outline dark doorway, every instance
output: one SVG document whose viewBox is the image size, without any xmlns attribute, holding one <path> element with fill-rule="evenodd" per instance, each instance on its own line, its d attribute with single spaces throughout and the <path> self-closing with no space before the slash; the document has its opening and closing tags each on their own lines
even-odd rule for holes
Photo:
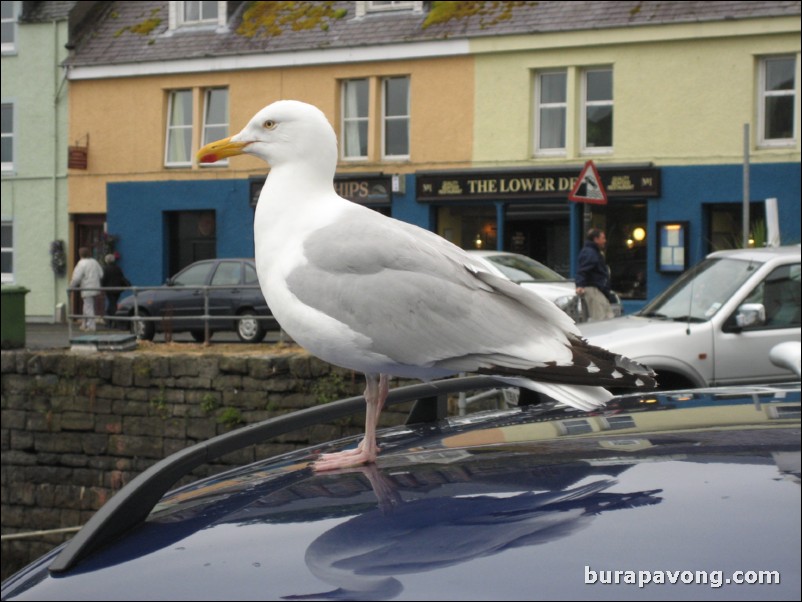
<svg viewBox="0 0 802 602">
<path fill-rule="evenodd" d="M 185 267 L 196 261 L 207 259 L 213 259 L 217 257 L 216 244 L 216 214 L 214 210 L 191 211 L 169 212 L 166 215 L 169 241 L 169 275 L 172 276 Z"/>
<path fill-rule="evenodd" d="M 73 230 L 72 267 L 79 261 L 79 248 L 84 247 L 89 248 L 93 258 L 103 263 L 105 251 L 105 230 L 106 214 L 72 214 Z M 79 292 L 74 292 L 70 298 L 72 313 L 81 313 L 82 309 L 81 297 Z M 100 316 L 104 314 L 105 300 L 105 295 L 96 295 L 95 300 L 95 309 L 96 315 Z"/>
<path fill-rule="evenodd" d="M 504 250 L 524 254 L 546 265 L 566 277 L 570 277 L 570 222 L 567 204 L 549 204 L 543 203 L 534 205 L 510 203 L 505 209 Z"/>
</svg>

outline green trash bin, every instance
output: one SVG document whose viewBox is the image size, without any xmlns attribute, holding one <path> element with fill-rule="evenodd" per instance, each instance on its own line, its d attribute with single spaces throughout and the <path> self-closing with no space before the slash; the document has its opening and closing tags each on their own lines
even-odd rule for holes
<svg viewBox="0 0 802 602">
<path fill-rule="evenodd" d="M 2 285 L 0 289 L 0 317 L 1 345 L 2 349 L 20 348 L 25 346 L 26 325 L 25 320 L 25 296 L 30 290 L 22 286 Z"/>
</svg>

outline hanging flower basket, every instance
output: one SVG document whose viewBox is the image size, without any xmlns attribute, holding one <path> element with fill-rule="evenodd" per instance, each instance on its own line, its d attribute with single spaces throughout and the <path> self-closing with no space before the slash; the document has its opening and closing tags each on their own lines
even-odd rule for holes
<svg viewBox="0 0 802 602">
<path fill-rule="evenodd" d="M 51 264 L 51 268 L 56 276 L 64 276 L 66 273 L 66 254 L 64 241 L 60 240 L 55 240 L 50 244 Z"/>
</svg>

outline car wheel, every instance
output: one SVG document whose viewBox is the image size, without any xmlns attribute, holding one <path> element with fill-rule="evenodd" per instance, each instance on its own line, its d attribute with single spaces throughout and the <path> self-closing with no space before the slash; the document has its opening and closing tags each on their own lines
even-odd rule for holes
<svg viewBox="0 0 802 602">
<path fill-rule="evenodd" d="M 131 323 L 131 332 L 140 340 L 146 340 L 150 341 L 154 339 L 155 333 L 155 323 L 150 321 L 138 320 L 134 319 Z M 150 317 L 146 312 L 140 312 L 140 316 L 145 317 Z"/>
<path fill-rule="evenodd" d="M 191 330 L 190 333 L 194 341 L 201 343 L 205 342 L 205 330 Z M 213 334 L 210 332 L 210 340 Z"/>
<path fill-rule="evenodd" d="M 237 334 L 241 341 L 248 343 L 257 343 L 262 341 L 266 333 L 264 328 L 254 313 L 250 311 L 241 313 L 237 323 Z"/>
</svg>

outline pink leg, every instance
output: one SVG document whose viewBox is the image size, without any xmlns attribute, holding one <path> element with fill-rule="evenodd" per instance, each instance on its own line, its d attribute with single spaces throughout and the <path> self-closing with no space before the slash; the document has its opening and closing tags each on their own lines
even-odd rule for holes
<svg viewBox="0 0 802 602">
<path fill-rule="evenodd" d="M 379 449 L 376 443 L 376 430 L 380 414 L 389 391 L 389 379 L 387 375 L 378 375 L 366 374 L 367 385 L 364 394 L 366 402 L 366 423 L 365 437 L 355 449 L 329 454 L 323 454 L 314 464 L 314 470 L 319 471 L 332 470 L 375 462 Z"/>
</svg>

